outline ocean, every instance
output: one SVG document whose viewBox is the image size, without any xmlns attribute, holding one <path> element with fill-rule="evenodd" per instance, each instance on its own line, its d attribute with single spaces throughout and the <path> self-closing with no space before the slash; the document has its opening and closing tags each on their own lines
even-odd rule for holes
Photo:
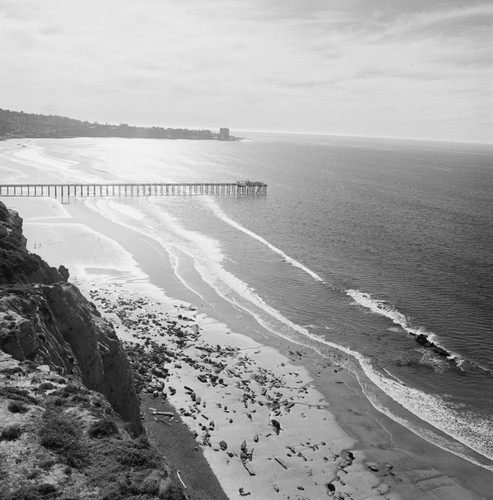
<svg viewBox="0 0 493 500">
<path fill-rule="evenodd" d="M 184 196 L 93 199 L 87 203 L 104 216 L 155 239 L 168 257 L 178 279 L 200 301 L 205 297 L 183 270 L 183 261 L 192 262 L 202 282 L 218 299 L 233 303 L 239 314 L 254 317 L 262 334 L 290 339 L 315 350 L 322 356 L 335 349 L 341 360 L 355 371 L 367 397 L 376 408 L 430 442 L 493 471 L 493 185 L 493 147 L 487 145 L 245 132 L 241 142 L 98 139 L 30 140 L 16 155 L 16 161 L 35 168 L 31 182 L 53 180 L 91 182 L 105 181 L 166 182 L 235 182 L 239 180 L 259 180 L 268 184 L 267 196 Z"/>
</svg>

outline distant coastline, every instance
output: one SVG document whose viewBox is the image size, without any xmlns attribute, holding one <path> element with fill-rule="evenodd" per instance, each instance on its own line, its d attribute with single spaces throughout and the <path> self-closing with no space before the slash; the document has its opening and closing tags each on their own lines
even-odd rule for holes
<svg viewBox="0 0 493 500">
<path fill-rule="evenodd" d="M 110 124 L 102 124 L 95 122 L 82 121 L 62 116 L 35 114 L 0 109 L 0 140 L 16 138 L 61 138 L 84 137 L 112 137 L 135 138 L 164 139 L 211 140 L 226 141 L 238 141 L 242 139 L 231 135 L 228 128 L 220 128 L 219 132 L 214 132 L 206 129 L 196 130 L 179 128 L 147 127 L 132 126 L 124 123 L 118 125 Z"/>
</svg>

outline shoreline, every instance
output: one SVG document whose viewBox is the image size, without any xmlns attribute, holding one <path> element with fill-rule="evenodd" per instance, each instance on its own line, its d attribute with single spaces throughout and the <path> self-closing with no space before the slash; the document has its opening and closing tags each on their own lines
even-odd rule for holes
<svg viewBox="0 0 493 500">
<path fill-rule="evenodd" d="M 77 200 L 78 208 L 71 204 L 68 208 L 69 214 L 59 202 L 54 200 L 29 199 L 19 211 L 26 220 L 29 250 L 38 253 L 53 265 L 66 264 L 74 275 L 80 275 L 87 285 L 92 276 L 100 282 L 119 283 L 132 290 L 151 284 L 170 296 L 179 298 L 175 304 L 194 304 L 208 317 L 227 324 L 230 329 L 276 349 L 295 365 L 303 365 L 308 371 L 312 386 L 320 392 L 331 405 L 330 410 L 337 422 L 354 441 L 354 448 L 362 451 L 370 461 L 385 463 L 392 462 L 394 472 L 398 479 L 392 487 L 403 498 L 422 498 L 435 498 L 427 489 L 439 488 L 446 493 L 446 498 L 488 498 L 493 482 L 493 473 L 434 445 L 377 410 L 367 398 L 356 373 L 338 367 L 335 373 L 333 363 L 343 360 L 344 354 L 336 352 L 331 363 L 311 350 L 302 347 L 302 356 L 297 355 L 300 346 L 282 338 L 266 335 L 251 318 L 242 318 L 244 313 L 217 297 L 211 301 L 191 291 L 175 274 L 165 251 L 153 240 L 129 228 L 104 219 Z M 27 176 L 38 175 L 55 178 L 59 171 L 49 163 L 41 165 L 41 170 L 31 162 L 10 160 L 7 152 L 22 149 L 22 145 L 11 143 L 1 153 L 4 163 L 1 167 L 7 176 Z M 180 262 L 180 272 L 185 272 L 187 279 L 200 279 L 190 260 L 186 258 Z M 107 252 L 97 252 L 98 237 Z M 22 203 L 22 199 L 5 199 L 9 208 L 14 200 Z M 31 229 L 37 236 L 33 239 L 29 236 Z M 376 469 L 373 473 L 378 477 L 381 471 Z M 43 246 L 32 246 L 36 241 Z"/>
<path fill-rule="evenodd" d="M 141 369 L 149 358 L 153 359 L 148 369 L 154 376 L 146 382 L 146 390 L 159 400 L 163 392 L 192 431 L 227 495 L 232 498 L 243 492 L 259 499 L 269 498 L 276 493 L 284 499 L 300 493 L 300 498 L 319 498 L 333 492 L 346 498 L 376 498 L 384 494 L 389 499 L 401 498 L 391 492 L 388 484 L 373 473 L 363 454 L 353 450 L 354 440 L 341 429 L 329 411 L 330 407 L 321 394 L 311 387 L 311 380 L 305 368 L 294 364 L 273 348 L 258 343 L 243 335 L 229 331 L 225 326 L 196 313 L 194 306 L 171 304 L 176 309 L 174 317 L 162 304 L 136 294 L 137 299 L 117 297 L 110 298 L 116 292 L 110 287 L 91 292 L 92 299 L 112 318 L 116 314 L 120 320 L 117 330 L 132 325 L 136 341 L 141 343 L 140 355 L 132 356 L 139 348 L 127 346 L 130 356 Z M 387 475 L 392 476 L 391 467 L 387 467 Z M 159 351 L 166 353 L 159 358 Z"/>
<path fill-rule="evenodd" d="M 229 317 L 231 325 L 235 331 L 243 331 L 283 353 L 288 362 L 296 366 L 302 363 L 308 370 L 305 376 L 311 380 L 310 384 L 321 392 L 330 405 L 330 411 L 335 417 L 339 425 L 344 422 L 346 436 L 353 435 L 351 449 L 357 451 L 360 464 L 374 459 L 371 471 L 373 478 L 386 477 L 389 484 L 385 483 L 390 489 L 382 493 L 374 489 L 377 497 L 394 498 L 416 498 L 416 484 L 433 483 L 433 487 L 445 488 L 449 491 L 447 498 L 479 498 L 455 483 L 424 463 L 397 448 L 394 439 L 406 444 L 413 442 L 415 450 L 432 454 L 432 459 L 442 464 L 452 477 L 457 476 L 453 471 L 470 471 L 475 468 L 466 464 L 461 466 L 461 460 L 452 455 L 448 463 L 446 457 L 441 460 L 436 458 L 447 453 L 437 449 L 376 411 L 365 398 L 354 375 L 347 370 L 317 358 L 315 353 L 305 350 L 298 354 L 299 347 L 279 338 L 266 340 L 255 333 L 254 326 L 245 327 L 245 321 L 236 317 Z M 107 229 L 113 224 L 105 220 L 96 221 L 96 215 L 88 211 L 86 216 L 93 221 L 89 226 L 99 234 L 111 235 L 113 230 L 119 232 L 119 242 L 125 248 L 129 247 L 130 230 L 118 226 L 111 230 Z M 175 288 L 186 300 L 174 301 L 174 305 L 198 303 L 188 291 L 171 275 L 169 268 L 159 281 L 168 281 L 168 287 Z M 140 269 L 145 273 L 147 268 L 143 264 L 149 256 L 149 252 L 155 253 L 156 249 L 151 248 L 141 240 L 132 242 L 131 251 L 138 262 L 140 256 Z M 147 285 L 137 282 L 127 282 L 126 288 L 139 288 Z M 392 475 L 385 468 L 385 463 L 391 463 L 393 470 Z M 220 311 L 216 309 L 205 314 L 209 318 Z M 114 279 L 121 281 L 123 277 L 118 270 Z M 433 498 L 422 491 L 420 498 Z M 50 220 L 50 224 L 54 224 L 68 222 Z M 47 244 L 43 243 L 42 250 L 48 253 Z M 61 263 L 70 267 L 71 263 L 59 259 Z M 392 428 L 392 436 L 388 433 L 387 428 Z M 385 470 L 382 470 L 379 464 L 383 464 Z M 483 485 L 484 492 L 488 487 Z M 153 282 L 152 275 L 148 274 Z"/>
</svg>

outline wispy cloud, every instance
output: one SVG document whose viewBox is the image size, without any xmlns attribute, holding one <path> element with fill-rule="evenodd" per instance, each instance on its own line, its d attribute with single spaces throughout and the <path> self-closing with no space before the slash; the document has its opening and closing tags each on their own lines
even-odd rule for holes
<svg viewBox="0 0 493 500">
<path fill-rule="evenodd" d="M 450 0 L 436 4 L 423 0 L 400 2 L 393 0 L 280 0 L 276 1 L 198 0 L 107 0 L 101 3 L 96 0 L 0 0 L 0 28 L 1 106 L 43 112 L 58 112 L 91 119 L 183 126 L 215 126 L 228 123 L 231 127 L 377 135 L 421 136 L 469 140 L 488 140 L 486 124 L 491 114 L 492 34 L 493 4 Z M 454 122 L 454 112 L 463 122 Z"/>
</svg>

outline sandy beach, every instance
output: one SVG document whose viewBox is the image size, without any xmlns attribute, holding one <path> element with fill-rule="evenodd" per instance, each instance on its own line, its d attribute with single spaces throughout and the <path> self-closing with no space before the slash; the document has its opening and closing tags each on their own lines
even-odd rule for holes
<svg viewBox="0 0 493 500">
<path fill-rule="evenodd" d="M 329 497 L 359 499 L 385 498 L 462 499 L 488 498 L 488 488 L 492 483 L 491 473 L 434 447 L 376 411 L 365 397 L 355 375 L 348 370 L 340 353 L 334 352 L 330 358 L 322 358 L 310 350 L 280 338 L 269 338 L 249 319 L 230 306 L 206 296 L 201 300 L 176 279 L 168 259 L 143 237 L 98 217 L 82 205 L 66 207 L 51 199 L 14 199 L 4 201 L 24 217 L 28 249 L 39 254 L 52 266 L 65 265 L 71 271 L 71 279 L 114 325 L 136 366 L 146 366 L 141 382 L 145 394 L 143 412 L 166 429 L 186 425 L 229 498 L 268 499 L 272 498 L 313 499 Z M 179 417 L 171 418 L 151 404 L 164 399 L 174 407 Z M 182 474 L 184 485 L 193 479 Z M 188 271 L 193 280 L 193 268 Z"/>
</svg>

